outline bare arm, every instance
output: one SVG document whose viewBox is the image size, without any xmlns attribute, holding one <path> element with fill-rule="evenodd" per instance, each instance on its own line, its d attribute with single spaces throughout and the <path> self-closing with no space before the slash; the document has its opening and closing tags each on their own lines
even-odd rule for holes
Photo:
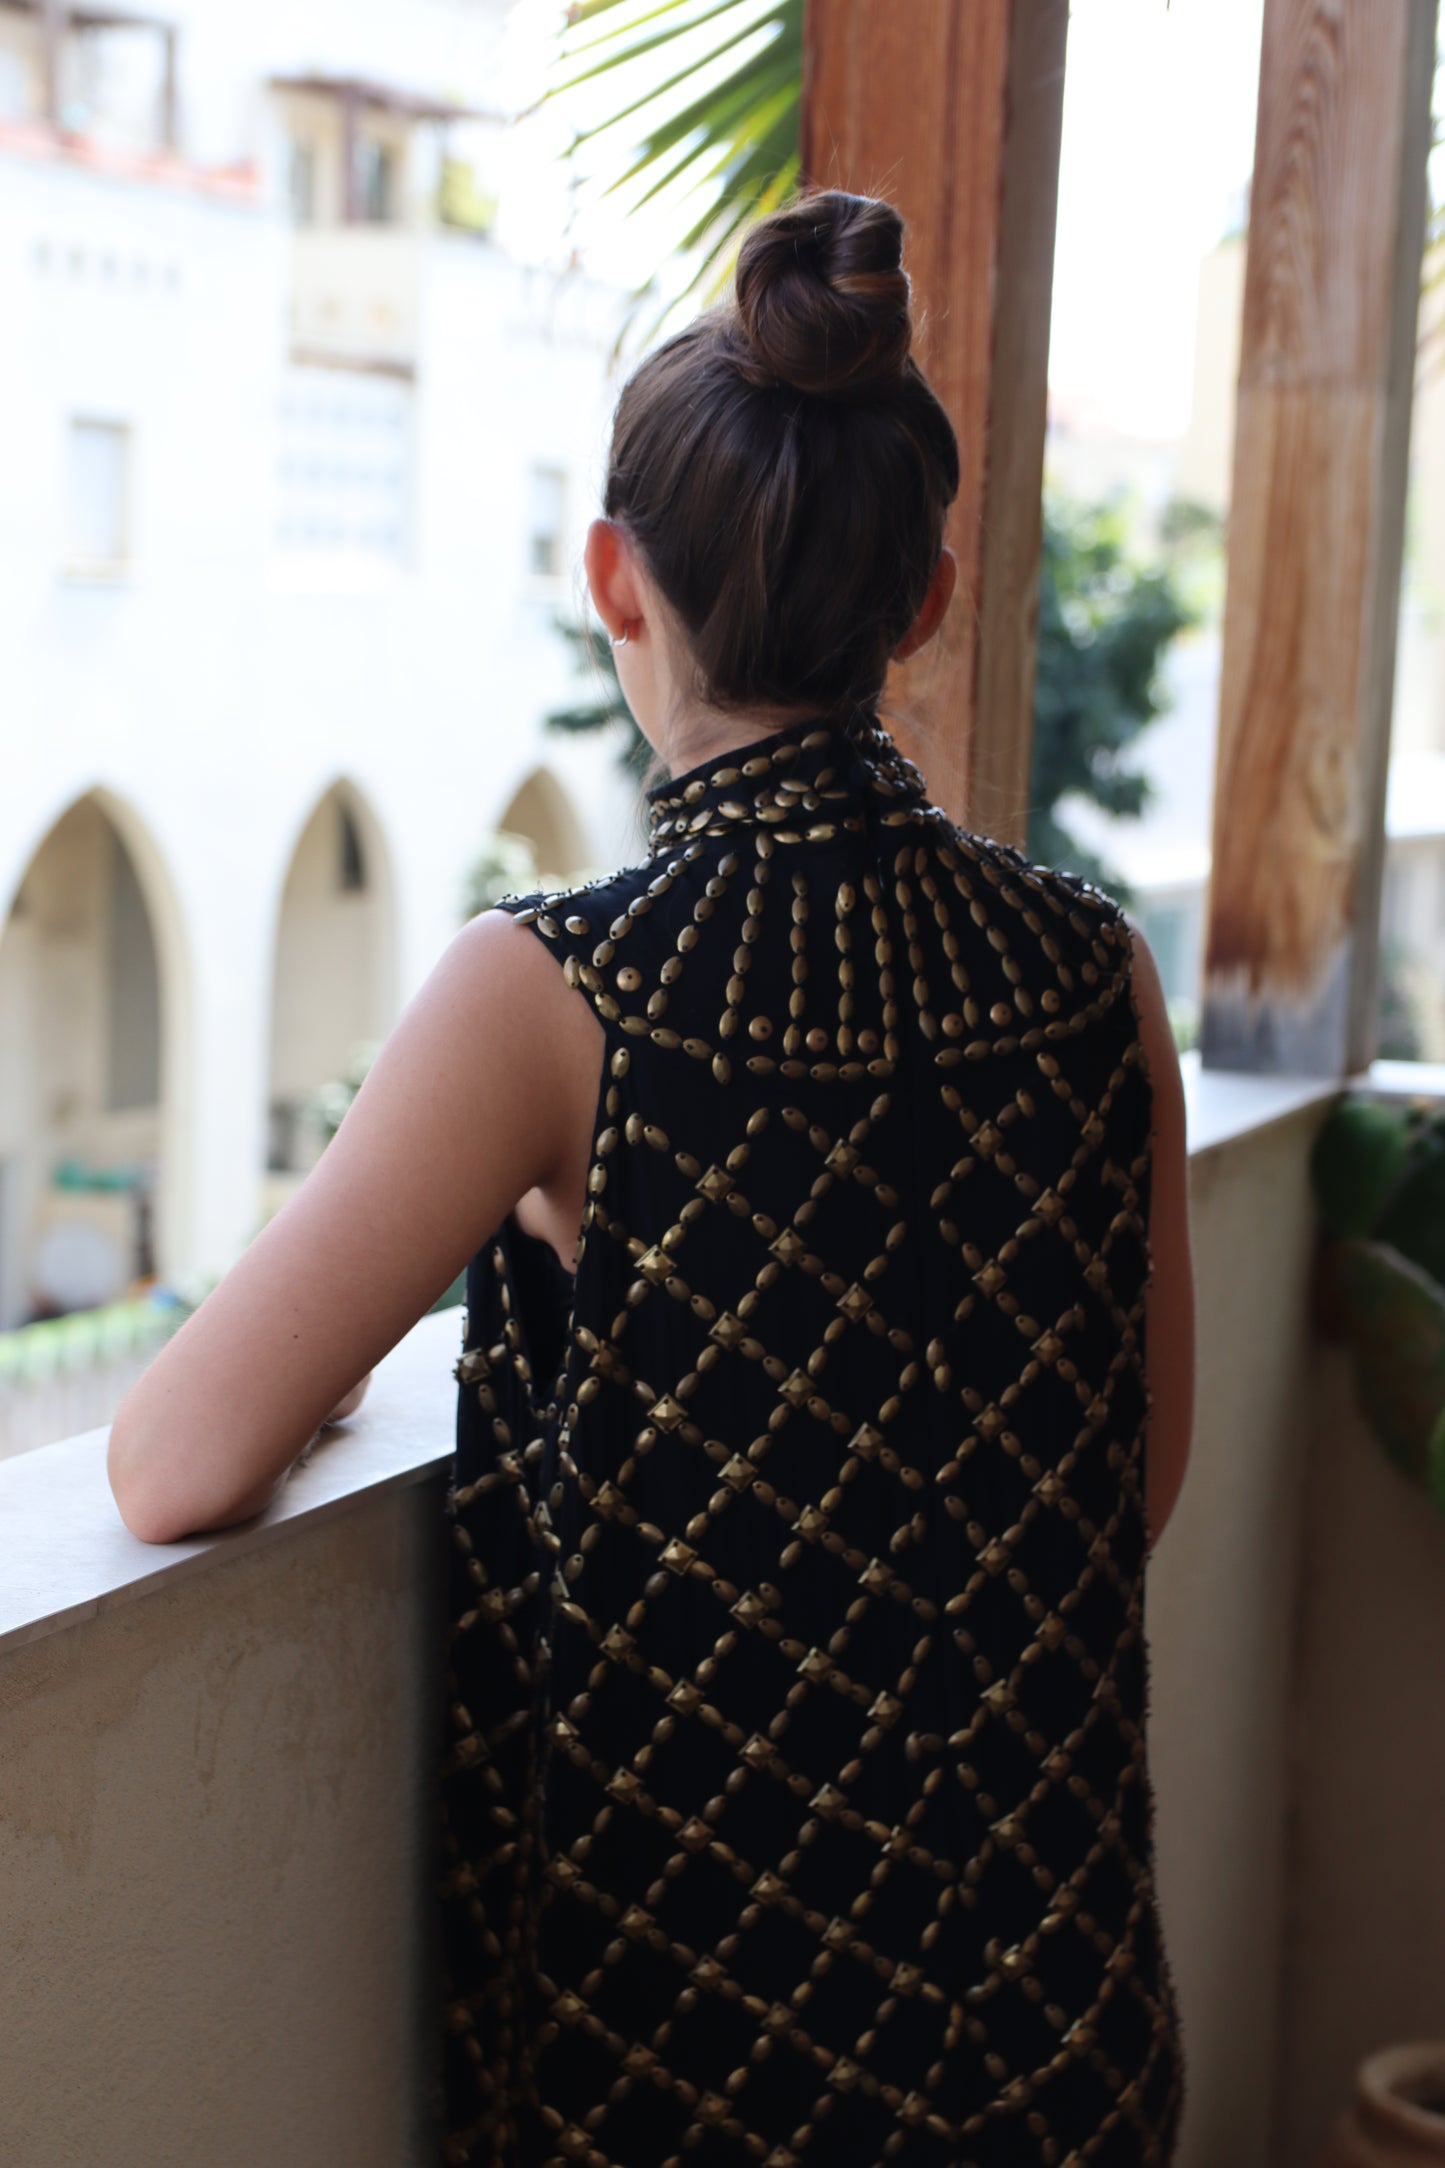
<svg viewBox="0 0 1445 2168">
<path fill-rule="evenodd" d="M 356 1412 L 362 1404 L 370 1379 L 371 1374 L 369 1370 L 353 1389 L 332 1409 L 325 1420 L 328 1424 L 343 1420 Z"/>
<path fill-rule="evenodd" d="M 157 1543 L 232 1523 L 264 1509 L 321 1423 L 359 1402 L 358 1382 L 432 1304 L 528 1189 L 546 1183 L 565 1157 L 580 1096 L 578 1066 L 590 1050 L 593 1089 L 603 1036 L 533 935 L 505 913 L 492 911 L 465 926 L 405 1012 L 317 1167 L 135 1385 L 112 1427 L 107 1466 L 117 1504 L 132 1533 Z"/>
<path fill-rule="evenodd" d="M 1193 1272 L 1189 1225 L 1188 1166 L 1183 1085 L 1156 963 L 1140 931 L 1131 924 L 1135 992 L 1141 1038 L 1153 1088 L 1153 1156 L 1149 1234 L 1154 1269 L 1146 1307 L 1146 1358 L 1151 1397 L 1146 1469 L 1146 1507 L 1153 1544 L 1161 1536 L 1183 1484 L 1193 1428 L 1195 1333 Z"/>
</svg>

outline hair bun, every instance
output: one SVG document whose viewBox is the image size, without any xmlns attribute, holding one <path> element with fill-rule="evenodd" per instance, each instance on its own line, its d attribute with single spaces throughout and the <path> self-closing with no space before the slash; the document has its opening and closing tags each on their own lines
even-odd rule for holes
<svg viewBox="0 0 1445 2168">
<path fill-rule="evenodd" d="M 910 280 L 902 268 L 903 221 L 892 205 L 881 200 L 829 189 L 808 195 L 755 225 L 742 244 L 736 270 L 736 307 L 742 331 L 760 372 L 759 381 L 780 382 L 813 396 L 851 401 L 873 398 L 899 385 L 911 350 Z"/>
</svg>

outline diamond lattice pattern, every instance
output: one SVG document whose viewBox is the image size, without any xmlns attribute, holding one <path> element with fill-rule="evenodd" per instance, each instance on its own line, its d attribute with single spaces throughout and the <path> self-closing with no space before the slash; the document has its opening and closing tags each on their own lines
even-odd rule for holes
<svg viewBox="0 0 1445 2168">
<path fill-rule="evenodd" d="M 649 864 L 569 893 L 509 900 L 601 1016 L 607 1037 L 580 1264 L 567 1316 L 529 1292 L 522 1235 L 510 1221 L 473 1267 L 461 1384 L 447 1821 L 450 2160 L 650 2168 L 656 2163 L 1129 2163 L 1167 2160 L 1181 2090 L 1176 2015 L 1154 1911 L 1141 1602 L 1150 1109 L 1121 914 L 1097 892 L 956 829 L 924 801 L 905 764 L 816 732 L 768 740 L 769 756 L 655 795 Z"/>
</svg>

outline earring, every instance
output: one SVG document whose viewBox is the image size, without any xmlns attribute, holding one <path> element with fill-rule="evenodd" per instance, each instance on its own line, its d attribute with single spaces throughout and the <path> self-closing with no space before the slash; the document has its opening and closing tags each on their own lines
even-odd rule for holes
<svg viewBox="0 0 1445 2168">
<path fill-rule="evenodd" d="M 625 621 L 622 635 L 610 637 L 610 644 L 615 648 L 628 644 L 631 636 L 631 621 Z"/>
</svg>

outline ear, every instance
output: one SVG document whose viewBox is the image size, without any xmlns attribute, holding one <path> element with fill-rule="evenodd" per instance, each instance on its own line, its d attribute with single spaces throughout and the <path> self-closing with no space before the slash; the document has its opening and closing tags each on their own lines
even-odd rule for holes
<svg viewBox="0 0 1445 2168">
<path fill-rule="evenodd" d="M 617 637 L 644 618 L 644 600 L 633 551 L 623 530 L 614 522 L 600 518 L 590 523 L 584 553 L 584 565 L 593 602 L 601 621 L 610 635 Z"/>
<path fill-rule="evenodd" d="M 951 549 L 945 545 L 941 552 L 922 605 L 912 626 L 893 652 L 893 660 L 903 661 L 923 647 L 936 633 L 953 597 L 957 576 L 957 561 Z"/>
</svg>

